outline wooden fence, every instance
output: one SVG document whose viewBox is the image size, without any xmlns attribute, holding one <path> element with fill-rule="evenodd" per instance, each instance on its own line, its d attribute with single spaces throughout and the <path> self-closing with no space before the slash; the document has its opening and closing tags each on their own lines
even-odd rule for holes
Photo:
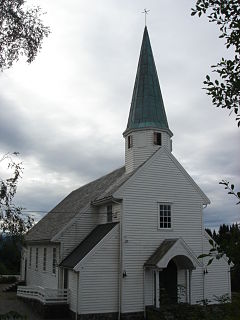
<svg viewBox="0 0 240 320">
<path fill-rule="evenodd" d="M 67 289 L 59 289 L 45 288 L 38 286 L 32 286 L 34 287 L 26 286 L 18 286 L 17 291 L 17 297 L 32 299 L 40 301 L 43 304 L 68 304 L 69 302 L 69 290 Z"/>
</svg>

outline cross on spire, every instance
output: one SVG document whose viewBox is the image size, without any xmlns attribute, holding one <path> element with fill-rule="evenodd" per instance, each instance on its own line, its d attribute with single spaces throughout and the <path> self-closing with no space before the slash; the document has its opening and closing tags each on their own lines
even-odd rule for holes
<svg viewBox="0 0 240 320">
<path fill-rule="evenodd" d="M 142 13 L 146 14 L 145 15 L 145 27 L 146 25 L 146 19 L 147 15 L 150 10 L 147 10 L 146 7 Z"/>
</svg>

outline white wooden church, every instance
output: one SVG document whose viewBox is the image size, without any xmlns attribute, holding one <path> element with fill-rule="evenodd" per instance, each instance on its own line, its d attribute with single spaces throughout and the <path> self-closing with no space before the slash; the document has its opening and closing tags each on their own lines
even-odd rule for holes
<svg viewBox="0 0 240 320">
<path fill-rule="evenodd" d="M 184 302 L 193 304 L 206 299 L 212 300 L 213 296 L 231 295 L 230 278 L 230 268 L 226 259 L 216 260 L 208 267 L 206 261 L 196 258 L 201 254 L 210 251 L 209 238 L 204 229 L 203 220 L 203 208 L 211 202 L 172 154 L 172 138 L 173 134 L 169 128 L 148 33 L 145 26 L 127 127 L 123 134 L 125 141 L 125 166 L 73 191 L 35 225 L 26 236 L 26 248 L 22 257 L 22 277 L 26 279 L 26 286 L 19 288 L 18 295 L 27 298 L 38 299 L 43 303 L 57 303 L 61 294 L 75 319 L 107 318 L 111 319 L 144 317 L 147 305 L 159 308 L 166 302 L 166 296 L 170 303 Z"/>
</svg>

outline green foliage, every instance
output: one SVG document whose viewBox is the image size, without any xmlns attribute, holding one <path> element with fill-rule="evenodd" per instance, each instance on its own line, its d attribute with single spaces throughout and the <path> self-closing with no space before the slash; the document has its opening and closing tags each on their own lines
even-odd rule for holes
<svg viewBox="0 0 240 320">
<path fill-rule="evenodd" d="M 1 0 L 0 4 L 0 70 L 2 71 L 12 66 L 13 62 L 18 60 L 20 55 L 25 55 L 27 58 L 27 62 L 30 63 L 34 60 L 38 52 L 41 48 L 43 38 L 48 36 L 50 31 L 48 27 L 44 26 L 40 18 L 42 14 L 40 7 L 34 7 L 28 10 L 25 6 L 25 0 Z"/>
<path fill-rule="evenodd" d="M 2 284 L 6 284 L 13 283 L 17 281 L 17 278 L 14 276 L 3 277 L 5 276 L 1 277 L 0 278 L 0 283 Z"/>
<path fill-rule="evenodd" d="M 238 224 L 233 224 L 230 226 L 224 224 L 220 226 L 220 227 L 217 233 L 214 231 L 212 235 L 215 242 L 210 239 L 209 241 L 211 248 L 208 253 L 198 256 L 199 259 L 208 257 L 210 258 L 207 265 L 210 265 L 215 259 L 219 259 L 226 255 L 228 259 L 228 264 L 233 263 L 233 266 L 231 270 L 231 278 L 232 290 L 236 291 L 240 291 L 240 228 Z"/>
<path fill-rule="evenodd" d="M 1 274 L 19 274 L 20 270 L 21 252 L 21 250 L 23 239 L 21 236 L 8 236 L 3 238 L 1 235 L 0 240 L 0 260 L 2 264 L 3 268 L 3 273 Z"/>
<path fill-rule="evenodd" d="M 28 318 L 25 316 L 23 316 L 17 312 L 13 311 L 8 312 L 7 314 L 3 314 L 1 315 L 0 313 L 0 320 L 25 320 Z"/>
<path fill-rule="evenodd" d="M 22 210 L 23 208 L 16 206 L 13 201 L 15 195 L 17 190 L 17 185 L 23 171 L 22 162 L 16 162 L 17 152 L 14 152 L 12 155 L 8 154 L 4 155 L 0 160 L 0 164 L 3 170 L 7 171 L 11 173 L 5 178 L 0 177 L 0 229 L 4 232 L 8 232 L 13 235 L 18 235 L 24 233 L 32 227 L 33 221 L 32 217 L 23 215 Z"/>
<path fill-rule="evenodd" d="M 239 320 L 240 310 L 240 294 L 235 294 L 237 295 L 233 295 L 233 299 L 232 303 L 229 303 L 229 299 L 225 296 L 219 297 L 214 298 L 216 302 L 221 304 L 215 304 L 209 305 L 210 300 L 205 300 L 205 302 L 201 301 L 199 305 L 191 305 L 184 303 L 177 304 L 175 305 L 161 306 L 160 311 L 152 308 L 147 308 L 147 318 L 150 320 L 210 320 L 214 320 L 218 319 L 225 320 Z"/>
<path fill-rule="evenodd" d="M 211 66 L 214 73 L 217 75 L 218 79 L 211 79 L 208 74 L 204 83 L 207 94 L 211 96 L 213 105 L 215 106 L 229 109 L 236 114 L 236 118 L 239 128 L 240 124 L 240 65 L 239 61 L 240 47 L 240 0 L 197 0 L 195 9 L 192 9 L 191 15 L 198 14 L 199 18 L 203 14 L 208 14 L 209 22 L 213 22 L 217 24 L 220 30 L 219 38 L 225 39 L 225 44 L 226 48 L 234 52 L 234 57 L 231 59 L 222 58 L 216 65 Z"/>
</svg>

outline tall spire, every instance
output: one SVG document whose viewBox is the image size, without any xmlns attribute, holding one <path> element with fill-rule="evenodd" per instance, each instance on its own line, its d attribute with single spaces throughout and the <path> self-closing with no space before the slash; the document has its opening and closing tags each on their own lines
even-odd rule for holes
<svg viewBox="0 0 240 320">
<path fill-rule="evenodd" d="M 124 133 L 125 136 L 129 131 L 134 129 L 149 128 L 162 129 L 168 131 L 172 137 L 172 133 L 169 129 L 162 96 L 155 64 L 152 51 L 149 37 L 147 27 L 145 26 L 142 43 L 138 65 L 134 88 L 133 93 L 127 127 Z"/>
</svg>

